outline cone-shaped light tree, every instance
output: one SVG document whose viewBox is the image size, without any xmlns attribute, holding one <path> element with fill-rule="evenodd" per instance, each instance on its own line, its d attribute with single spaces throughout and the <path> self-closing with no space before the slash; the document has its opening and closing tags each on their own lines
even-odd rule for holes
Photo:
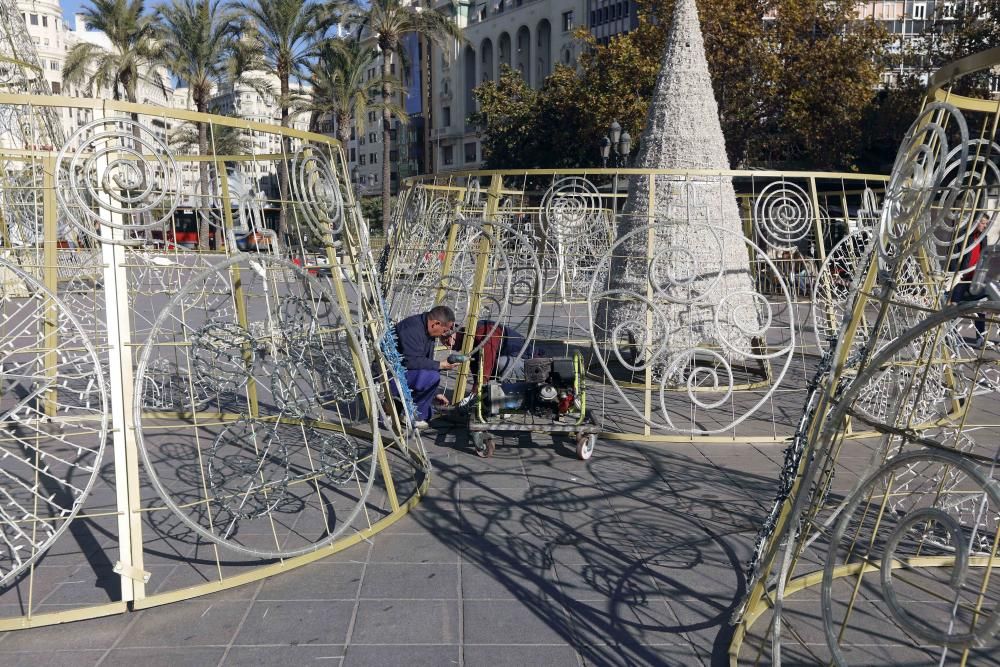
<svg viewBox="0 0 1000 667">
<path fill-rule="evenodd" d="M 632 341 L 646 341 L 646 353 L 665 349 L 668 359 L 699 347 L 724 348 L 729 359 L 753 348 L 750 332 L 759 329 L 758 298 L 754 295 L 749 258 L 731 178 L 717 175 L 649 176 L 633 176 L 617 231 L 618 241 L 608 278 L 608 289 L 616 295 L 603 300 L 596 314 L 595 327 L 606 335 L 618 328 L 616 339 L 626 333 Z M 678 1 L 634 166 L 645 169 L 724 170 L 729 168 L 717 106 L 712 87 L 695 0 Z M 730 316 L 720 318 L 715 315 L 722 301 Z M 648 234 L 637 232 L 649 225 L 656 225 Z M 655 306 L 655 315 L 645 312 Z"/>
</svg>

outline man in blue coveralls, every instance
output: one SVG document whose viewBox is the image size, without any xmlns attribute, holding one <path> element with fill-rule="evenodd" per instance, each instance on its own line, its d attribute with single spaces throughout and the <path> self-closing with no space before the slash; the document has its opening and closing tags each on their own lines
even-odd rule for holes
<svg viewBox="0 0 1000 667">
<path fill-rule="evenodd" d="M 427 312 L 410 316 L 397 323 L 396 330 L 400 352 L 406 372 L 406 381 L 417 409 L 417 427 L 425 427 L 431 415 L 432 404 L 436 401 L 440 405 L 445 406 L 449 404 L 448 397 L 438 391 L 441 379 L 440 371 L 453 368 L 456 364 L 446 360 L 438 361 L 434 358 L 435 347 L 439 340 L 443 345 L 450 347 L 455 323 L 455 312 L 446 305 L 437 305 Z"/>
</svg>

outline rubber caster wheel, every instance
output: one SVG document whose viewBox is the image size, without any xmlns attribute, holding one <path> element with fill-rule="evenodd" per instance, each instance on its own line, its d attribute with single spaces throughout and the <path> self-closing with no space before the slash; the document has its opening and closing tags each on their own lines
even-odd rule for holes
<svg viewBox="0 0 1000 667">
<path fill-rule="evenodd" d="M 495 450 L 495 443 L 494 438 L 485 436 L 480 433 L 473 433 L 473 442 L 476 454 L 482 458 L 491 458 Z"/>
<path fill-rule="evenodd" d="M 596 434 L 582 434 L 577 437 L 576 455 L 579 460 L 587 460 L 591 458 L 595 447 L 597 438 Z"/>
</svg>

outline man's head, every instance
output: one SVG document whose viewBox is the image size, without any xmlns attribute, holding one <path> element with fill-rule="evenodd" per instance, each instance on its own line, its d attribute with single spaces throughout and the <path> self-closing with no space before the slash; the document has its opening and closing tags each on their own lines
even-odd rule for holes
<svg viewBox="0 0 1000 667">
<path fill-rule="evenodd" d="M 455 313 L 451 308 L 445 305 L 437 305 L 427 312 L 427 331 L 429 336 L 434 337 L 439 337 L 449 334 L 453 329 L 455 322 Z"/>
</svg>

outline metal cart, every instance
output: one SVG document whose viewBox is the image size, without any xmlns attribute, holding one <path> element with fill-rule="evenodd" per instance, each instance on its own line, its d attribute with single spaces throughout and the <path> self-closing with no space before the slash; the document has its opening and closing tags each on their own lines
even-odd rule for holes
<svg viewBox="0 0 1000 667">
<path fill-rule="evenodd" d="M 577 351 L 572 358 L 553 358 L 531 359 L 525 361 L 525 380 L 521 382 L 503 383 L 493 382 L 483 383 L 480 370 L 478 399 L 469 414 L 468 428 L 476 453 L 481 457 L 493 456 L 496 442 L 492 434 L 529 432 L 553 435 L 565 434 L 574 437 L 576 444 L 576 455 L 581 460 L 587 460 L 592 456 L 596 443 L 599 427 L 586 413 L 586 387 L 582 358 Z"/>
</svg>

